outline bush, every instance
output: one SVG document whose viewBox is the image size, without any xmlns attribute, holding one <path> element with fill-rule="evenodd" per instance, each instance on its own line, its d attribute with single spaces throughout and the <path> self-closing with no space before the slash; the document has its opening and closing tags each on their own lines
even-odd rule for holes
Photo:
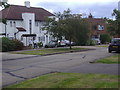
<svg viewBox="0 0 120 90">
<path fill-rule="evenodd" d="M 95 46 L 96 44 L 95 40 L 93 40 L 89 39 L 86 43 L 87 46 L 91 45 L 89 46 Z"/>
<path fill-rule="evenodd" d="M 18 40 L 10 40 L 9 38 L 3 37 L 1 38 L 0 39 L 0 51 L 4 52 L 18 50 L 22 50 L 24 46 L 22 42 Z"/>
<path fill-rule="evenodd" d="M 15 50 L 14 46 L 15 48 L 15 43 L 11 40 L 5 37 L 4 37 L 0 39 L 1 43 L 0 41 L 1 52 L 2 51 L 4 52 L 11 51 Z"/>
<path fill-rule="evenodd" d="M 38 43 L 39 48 L 42 47 L 43 47 L 43 43 L 41 42 Z"/>
<path fill-rule="evenodd" d="M 21 41 L 14 39 L 16 40 L 11 40 L 13 41 L 15 45 L 14 50 L 22 50 L 24 46 L 24 45 Z"/>
<path fill-rule="evenodd" d="M 110 42 L 111 40 L 111 38 L 109 34 L 101 34 L 100 37 L 101 43 L 104 44 L 107 42 Z"/>
</svg>

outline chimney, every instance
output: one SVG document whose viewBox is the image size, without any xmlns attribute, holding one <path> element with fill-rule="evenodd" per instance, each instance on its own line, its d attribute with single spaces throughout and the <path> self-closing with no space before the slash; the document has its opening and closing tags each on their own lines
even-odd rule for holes
<svg viewBox="0 0 120 90">
<path fill-rule="evenodd" d="M 91 18 L 93 18 L 92 14 L 90 13 L 88 17 Z"/>
<path fill-rule="evenodd" d="M 25 6 L 28 8 L 30 8 L 30 1 L 25 1 Z"/>
</svg>

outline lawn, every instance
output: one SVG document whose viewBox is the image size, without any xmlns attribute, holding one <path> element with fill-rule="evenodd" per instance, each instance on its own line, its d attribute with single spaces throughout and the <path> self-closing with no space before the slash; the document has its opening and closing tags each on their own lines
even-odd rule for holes
<svg viewBox="0 0 120 90">
<path fill-rule="evenodd" d="M 43 55 L 48 54 L 61 53 L 65 52 L 76 51 L 87 50 L 89 49 L 83 48 L 72 48 L 71 50 L 68 48 L 55 48 L 51 49 L 45 49 L 37 50 L 27 51 L 13 52 L 12 53 L 18 54 L 22 54 L 35 55 Z"/>
<path fill-rule="evenodd" d="M 95 47 L 108 47 L 108 45 L 98 45 Z"/>
<path fill-rule="evenodd" d="M 105 58 L 97 60 L 96 63 L 100 63 L 113 64 L 120 64 L 120 54 L 119 54 L 117 55 L 116 55 Z"/>
<path fill-rule="evenodd" d="M 118 88 L 118 76 L 116 75 L 99 74 L 88 74 L 72 73 L 50 73 L 52 74 L 42 75 L 44 76 L 39 76 L 39 77 L 24 81 L 18 84 L 12 85 L 5 88 Z"/>
</svg>

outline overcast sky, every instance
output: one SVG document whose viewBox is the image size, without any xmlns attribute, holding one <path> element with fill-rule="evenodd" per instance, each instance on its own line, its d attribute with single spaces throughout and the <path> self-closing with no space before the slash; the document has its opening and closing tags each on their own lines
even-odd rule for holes
<svg viewBox="0 0 120 90">
<path fill-rule="evenodd" d="M 93 13 L 91 14 L 96 18 L 104 17 L 113 18 L 111 15 L 111 14 L 113 10 L 113 9 L 117 9 L 118 7 L 118 1 L 120 1 L 120 0 L 27 0 L 28 1 L 30 1 L 31 6 L 34 7 L 40 7 L 44 8 L 53 13 L 56 12 L 60 12 L 58 11 L 63 12 L 65 9 L 66 11 L 69 7 L 71 9 L 72 13 L 85 13 L 84 16 L 85 14 L 88 15 L 89 13 Z M 8 3 L 11 4 L 20 5 L 24 5 L 24 1 L 26 1 L 26 0 L 8 0 Z"/>
</svg>

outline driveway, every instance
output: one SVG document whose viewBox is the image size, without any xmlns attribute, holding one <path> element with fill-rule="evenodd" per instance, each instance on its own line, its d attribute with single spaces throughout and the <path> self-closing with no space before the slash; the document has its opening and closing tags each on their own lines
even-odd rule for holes
<svg viewBox="0 0 120 90">
<path fill-rule="evenodd" d="M 103 47 L 94 47 L 96 50 L 85 51 L 81 52 L 69 53 L 61 54 L 46 56 L 36 56 L 32 55 L 28 56 L 29 55 L 23 55 L 22 58 L 18 55 L 18 58 L 16 54 L 15 53 L 15 58 L 11 59 L 8 58 L 8 60 L 7 60 L 7 56 L 12 57 L 10 56 L 14 57 L 14 54 L 8 54 L 5 58 L 3 55 L 3 60 L 2 64 L 3 64 L 2 70 L 3 86 L 4 86 L 15 83 L 31 78 L 41 75 L 42 75 L 53 72 L 67 72 L 84 73 L 101 73 L 106 74 L 106 72 L 107 70 L 107 74 L 117 74 L 118 70 L 117 65 L 113 65 L 112 67 L 108 65 L 100 67 L 102 66 L 100 65 L 93 65 L 88 63 L 94 61 L 96 61 L 95 60 L 109 56 L 116 54 L 117 53 L 109 53 L 107 52 L 107 48 Z M 104 68 L 108 68 L 106 70 Z M 97 72 L 94 71 L 98 70 L 97 71 Z M 101 72 L 98 72 L 99 71 Z"/>
</svg>

